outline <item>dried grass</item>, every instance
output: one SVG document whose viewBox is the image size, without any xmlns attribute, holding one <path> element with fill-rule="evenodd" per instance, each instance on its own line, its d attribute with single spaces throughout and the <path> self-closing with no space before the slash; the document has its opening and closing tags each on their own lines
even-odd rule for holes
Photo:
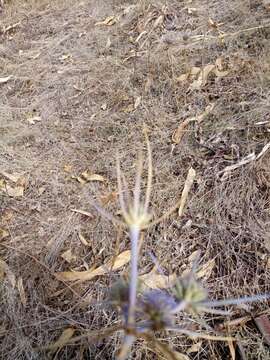
<svg viewBox="0 0 270 360">
<path fill-rule="evenodd" d="M 12 199 L 1 194 L 1 223 L 12 235 L 0 243 L 0 255 L 9 265 L 16 278 L 22 277 L 27 299 L 26 308 L 21 303 L 18 291 L 6 280 L 1 283 L 1 324 L 6 330 L 0 338 L 3 357 L 7 359 L 61 358 L 66 359 L 94 358 L 98 359 L 113 358 L 120 343 L 117 335 L 92 344 L 86 339 L 76 346 L 66 347 L 53 355 L 37 354 L 35 348 L 56 341 L 65 327 L 75 327 L 77 335 L 87 329 L 96 330 L 118 323 L 117 317 L 104 303 L 107 289 L 114 277 L 100 278 L 88 284 L 67 285 L 57 281 L 53 275 L 56 270 L 67 270 L 70 266 L 59 255 L 70 247 L 78 258 L 73 268 L 83 269 L 103 264 L 104 260 L 113 256 L 117 247 L 122 251 L 129 248 L 126 233 L 119 233 L 110 223 L 96 214 L 93 220 L 71 212 L 72 208 L 93 212 L 91 205 L 93 195 L 98 202 L 102 196 L 116 190 L 115 158 L 119 152 L 123 169 L 133 168 L 138 148 L 143 144 L 142 125 L 147 124 L 152 148 L 155 173 L 152 205 L 154 219 L 162 215 L 179 200 L 189 166 L 196 169 L 197 177 L 182 218 L 176 214 L 146 232 L 143 246 L 142 273 L 153 267 L 147 252 L 152 251 L 168 273 L 180 273 L 186 268 L 188 255 L 200 248 L 205 262 L 214 258 L 217 266 L 206 284 L 213 298 L 229 297 L 269 292 L 269 271 L 266 267 L 270 249 L 269 237 L 270 231 L 269 205 L 270 159 L 269 151 L 260 159 L 235 170 L 223 181 L 216 175 L 227 166 L 236 163 L 252 152 L 259 153 L 270 140 L 269 123 L 270 108 L 269 15 L 260 1 L 207 1 L 193 2 L 198 14 L 188 15 L 185 2 L 145 1 L 88 1 L 77 4 L 68 0 L 52 2 L 45 0 L 41 2 L 10 1 L 5 3 L 1 15 L 1 27 L 21 22 L 19 26 L 7 34 L 0 33 L 0 75 L 14 77 L 8 83 L 0 85 L 0 167 L 8 172 L 24 171 L 30 176 L 24 199 Z M 212 65 L 219 56 L 230 70 L 229 76 L 218 79 L 211 77 L 201 90 L 189 90 L 187 84 L 175 82 L 176 78 L 194 66 Z M 253 340 L 246 345 L 252 359 L 266 359 L 270 354 L 251 325 L 240 330 L 243 337 Z M 172 134 L 182 121 L 201 113 L 213 101 L 216 107 L 202 124 L 190 123 L 179 145 L 172 146 Z M 227 347 L 204 341 L 202 348 L 193 358 L 223 359 L 228 353 Z M 82 185 L 70 178 L 87 169 L 104 176 L 109 183 Z M 134 7 L 112 27 L 94 26 L 108 16 L 119 14 L 130 5 Z M 156 355 L 139 341 L 133 355 L 137 359 L 153 359 Z M 163 337 L 184 353 L 190 344 L 182 336 L 170 335 Z M 223 32 L 233 34 L 220 42 L 217 31 L 208 26 L 208 17 L 223 25 L 219 27 Z M 27 123 L 27 117 L 35 112 L 43 119 L 34 125 Z M 82 231 L 91 245 L 88 249 L 78 240 L 78 231 Z M 264 302 L 249 309 L 255 314 L 268 307 Z M 114 213 L 119 209 L 113 201 L 105 207 Z M 137 109 L 129 111 L 139 95 L 142 99 Z M 245 315 L 245 309 L 235 309 L 235 316 Z M 64 172 L 64 165 L 72 165 L 72 174 Z M 246 32 L 242 30 L 258 26 L 266 27 Z M 132 172 L 126 176 L 129 184 L 135 176 Z M 4 214 L 11 211 L 13 217 L 7 221 Z M 163 15 L 163 25 L 154 22 Z M 134 43 L 143 31 L 148 31 Z M 212 325 L 216 320 L 208 318 Z M 198 40 L 197 35 L 206 35 Z"/>
</svg>

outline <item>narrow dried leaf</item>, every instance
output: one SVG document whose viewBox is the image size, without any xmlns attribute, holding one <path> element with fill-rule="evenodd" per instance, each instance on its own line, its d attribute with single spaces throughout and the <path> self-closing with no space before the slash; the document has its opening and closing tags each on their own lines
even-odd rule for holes
<svg viewBox="0 0 270 360">
<path fill-rule="evenodd" d="M 6 267 L 7 265 L 4 261 L 0 259 L 0 281 L 3 281 L 4 277 L 5 279 Z"/>
<path fill-rule="evenodd" d="M 236 358 L 236 353 L 234 343 L 232 340 L 228 340 L 228 344 L 231 356 L 231 360 L 235 360 Z"/>
<path fill-rule="evenodd" d="M 15 173 L 11 174 L 4 171 L 1 171 L 1 174 L 8 179 L 15 183 L 17 183 L 19 179 L 23 176 L 23 173 Z"/>
<path fill-rule="evenodd" d="M 188 14 L 191 15 L 196 15 L 198 11 L 198 9 L 194 7 L 188 7 L 187 10 Z"/>
<path fill-rule="evenodd" d="M 86 171 L 81 174 L 82 178 L 89 182 L 91 181 L 95 181 L 104 182 L 105 180 L 106 179 L 102 176 L 98 174 L 91 174 L 87 171 Z"/>
<path fill-rule="evenodd" d="M 192 186 L 196 176 L 196 171 L 191 167 L 189 170 L 185 183 L 183 191 L 181 196 L 180 207 L 179 205 L 178 215 L 179 217 L 183 215 L 185 205 L 187 200 L 188 194 Z"/>
<path fill-rule="evenodd" d="M 201 72 L 201 68 L 199 67 L 192 67 L 190 70 L 190 75 L 192 76 L 196 76 Z"/>
<path fill-rule="evenodd" d="M 177 82 L 186 82 L 188 80 L 189 76 L 189 74 L 183 74 L 178 77 L 176 79 Z"/>
<path fill-rule="evenodd" d="M 215 69 L 215 65 L 211 64 L 209 64 L 205 66 L 202 71 L 200 76 L 202 76 L 203 82 L 205 85 L 211 72 Z"/>
<path fill-rule="evenodd" d="M 46 346 L 46 350 L 56 350 L 65 346 L 72 337 L 75 331 L 76 330 L 72 328 L 68 328 L 64 330 L 58 340 L 55 342 Z"/>
<path fill-rule="evenodd" d="M 193 121 L 195 121 L 195 118 L 189 118 L 185 120 L 184 120 L 174 132 L 172 136 L 172 140 L 175 144 L 179 144 L 183 137 L 184 136 L 186 127 Z"/>
<path fill-rule="evenodd" d="M 78 177 L 74 176 L 70 177 L 74 179 L 75 179 L 81 184 L 86 184 L 87 181 L 83 178 L 79 176 Z"/>
<path fill-rule="evenodd" d="M 192 353 L 196 353 L 200 351 L 202 347 L 202 341 L 200 341 L 198 342 L 193 344 L 187 351 L 188 354 Z"/>
<path fill-rule="evenodd" d="M 262 315 L 254 319 L 255 322 L 257 326 L 264 338 L 265 342 L 269 345 L 270 345 L 270 321 L 267 315 Z"/>
<path fill-rule="evenodd" d="M 176 81 L 179 82 L 184 82 L 190 79 L 191 78 L 195 79 L 193 78 L 195 77 L 201 72 L 201 68 L 199 67 L 192 67 L 187 73 L 183 74 L 176 78 Z"/>
<path fill-rule="evenodd" d="M 6 188 L 0 189 L 4 192 L 11 197 L 22 197 L 24 193 L 24 187 L 22 186 L 18 186 L 14 187 L 14 188 L 7 184 L 5 187 Z"/>
<path fill-rule="evenodd" d="M 229 71 L 221 71 L 217 69 L 215 69 L 214 72 L 217 77 L 221 78 L 227 76 L 229 73 Z"/>
<path fill-rule="evenodd" d="M 65 167 L 63 168 L 64 170 L 64 172 L 69 173 L 71 173 L 73 168 L 72 165 L 67 164 L 63 166 Z"/>
<path fill-rule="evenodd" d="M 6 183 L 4 179 L 0 179 L 0 190 L 3 190 L 5 188 L 6 184 Z"/>
<path fill-rule="evenodd" d="M 9 232 L 6 230 L 2 228 L 0 228 L 0 241 L 4 239 L 9 236 Z"/>
<path fill-rule="evenodd" d="M 188 263 L 192 265 L 194 262 L 195 261 L 197 261 L 201 252 L 200 250 L 195 250 L 188 258 Z"/>
<path fill-rule="evenodd" d="M 166 276 L 157 272 L 156 267 L 155 267 L 148 273 L 140 276 L 139 278 L 143 283 L 143 284 L 149 288 L 154 289 L 162 289 L 167 288 L 171 286 L 176 282 L 177 278 L 176 274 L 174 273 L 168 276 Z"/>
<path fill-rule="evenodd" d="M 218 330 L 229 329 L 227 328 L 237 327 L 241 327 L 252 319 L 252 317 L 250 316 L 244 316 L 242 317 L 227 321 L 221 324 L 219 324 L 218 329 Z"/>
<path fill-rule="evenodd" d="M 31 116 L 27 118 L 27 121 L 32 125 L 33 125 L 37 122 L 40 122 L 42 120 L 40 116 L 36 115 L 35 116 Z"/>
<path fill-rule="evenodd" d="M 10 76 L 4 77 L 0 77 L 0 84 L 3 84 L 8 82 L 13 76 L 11 74 Z"/>
<path fill-rule="evenodd" d="M 19 293 L 21 301 L 24 307 L 25 307 L 27 303 L 26 296 L 23 284 L 23 281 L 21 277 L 20 277 L 17 282 L 17 286 Z"/>
<path fill-rule="evenodd" d="M 110 16 L 106 18 L 102 21 L 95 23 L 95 26 L 99 26 L 103 25 L 110 26 L 114 25 L 117 21 L 116 17 L 114 16 Z"/>
<path fill-rule="evenodd" d="M 141 102 L 141 96 L 138 96 L 135 101 L 134 105 L 134 109 L 137 109 L 139 106 Z"/>
<path fill-rule="evenodd" d="M 215 65 L 211 64 L 207 65 L 200 71 L 200 73 L 198 79 L 193 82 L 190 86 L 191 89 L 199 89 L 207 83 L 209 75 L 211 74 L 211 72 L 215 69 Z"/>
<path fill-rule="evenodd" d="M 66 261 L 69 263 L 70 263 L 76 260 L 76 256 L 73 254 L 72 253 L 71 249 L 68 249 L 68 250 L 61 254 L 61 257 Z"/>
<path fill-rule="evenodd" d="M 78 234 L 80 240 L 82 244 L 86 246 L 90 246 L 90 245 L 86 239 L 82 234 L 80 231 Z"/>
<path fill-rule="evenodd" d="M 78 213 L 84 215 L 88 217 L 93 218 L 93 215 L 90 213 L 86 211 L 78 209 L 71 209 L 72 212 Z"/>
<path fill-rule="evenodd" d="M 153 29 L 157 28 L 159 25 L 163 23 L 164 19 L 164 15 L 160 15 L 155 21 L 153 25 Z"/>
<path fill-rule="evenodd" d="M 57 280 L 58 279 L 64 281 L 74 281 L 78 280 L 81 281 L 85 281 L 90 280 L 98 276 L 101 276 L 110 273 L 111 270 L 117 270 L 126 264 L 130 261 L 131 253 L 129 250 L 127 250 L 118 255 L 114 260 L 115 261 L 111 260 L 106 263 L 106 264 L 99 267 L 94 270 L 83 271 L 81 272 L 77 271 L 63 272 L 56 273 Z"/>
<path fill-rule="evenodd" d="M 199 123 L 200 123 L 211 113 L 215 106 L 215 104 L 214 103 L 210 103 L 206 108 L 204 112 L 199 115 L 197 115 L 194 117 L 186 118 L 188 119 L 184 120 L 174 132 L 172 136 L 172 140 L 175 144 L 179 144 L 181 141 L 184 135 L 186 130 L 185 130 L 188 125 L 192 122 L 196 121 Z"/>
<path fill-rule="evenodd" d="M 215 261 L 213 258 L 206 263 L 198 270 L 196 274 L 197 274 L 197 278 L 204 278 L 206 280 L 210 277 L 213 270 L 215 266 Z"/>
</svg>

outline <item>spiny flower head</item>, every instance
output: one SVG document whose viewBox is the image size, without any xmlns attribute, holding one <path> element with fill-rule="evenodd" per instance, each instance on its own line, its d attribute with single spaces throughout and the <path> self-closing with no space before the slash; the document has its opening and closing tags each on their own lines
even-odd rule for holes
<svg viewBox="0 0 270 360">
<path fill-rule="evenodd" d="M 161 330 L 169 326 L 173 325 L 174 321 L 174 315 L 170 312 L 176 305 L 175 299 L 166 292 L 161 290 L 152 290 L 145 293 L 142 298 L 141 303 L 142 308 L 144 315 L 146 315 L 150 322 L 150 326 L 152 330 Z"/>
<path fill-rule="evenodd" d="M 200 283 L 192 276 L 188 276 L 178 280 L 175 285 L 173 291 L 175 296 L 178 301 L 185 302 L 190 310 L 197 312 L 198 309 L 196 305 L 206 300 L 207 298 L 207 293 L 206 291 Z"/>
</svg>

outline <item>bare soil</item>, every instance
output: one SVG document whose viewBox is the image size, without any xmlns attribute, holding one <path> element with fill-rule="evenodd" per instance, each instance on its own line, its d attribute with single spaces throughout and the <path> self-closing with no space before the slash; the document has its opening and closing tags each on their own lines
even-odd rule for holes
<svg viewBox="0 0 270 360">
<path fill-rule="evenodd" d="M 0 182 L 9 182 L 2 172 L 24 174 L 24 196 L 12 197 L 4 191 L 0 192 L 0 228 L 9 234 L 0 238 L 0 257 L 8 266 L 7 276 L 0 276 L 1 315 L 0 326 L 1 359 L 114 359 L 122 337 L 118 334 L 92 343 L 89 338 L 54 352 L 38 352 L 37 348 L 54 342 L 66 328 L 73 327 L 78 335 L 119 323 L 117 315 L 104 303 L 109 285 L 128 267 L 107 276 L 102 276 L 81 284 L 64 284 L 55 278 L 55 272 L 72 269 L 83 270 L 99 266 L 130 246 L 126 232 L 101 216 L 93 207 L 93 200 L 112 214 L 117 214 L 119 206 L 116 196 L 117 188 L 115 161 L 118 154 L 129 185 L 133 184 L 137 154 L 145 148 L 143 125 L 147 126 L 152 150 L 155 174 L 151 205 L 153 219 L 162 215 L 179 200 L 188 171 L 191 166 L 196 170 L 196 181 L 190 193 L 184 214 L 180 219 L 176 212 L 159 224 L 145 232 L 140 269 L 140 273 L 149 272 L 153 266 L 149 251 L 154 254 L 166 273 L 181 274 L 188 264 L 188 258 L 195 250 L 201 250 L 201 264 L 213 259 L 216 265 L 208 278 L 202 280 L 212 299 L 265 293 L 270 291 L 270 151 L 265 148 L 270 139 L 270 8 L 265 1 L 231 0 L 195 1 L 62 0 L 3 1 L 0 16 L 0 79 L 12 75 L 9 80 L 0 84 Z M 270 359 L 270 352 L 251 320 L 226 329 L 227 334 L 238 336 L 249 359 Z M 190 359 L 231 359 L 228 343 L 204 340 L 199 350 L 188 354 Z M 221 74 L 210 73 L 205 82 L 196 88 L 192 76 L 181 82 L 178 78 L 196 66 L 201 69 L 210 64 L 219 64 Z M 254 317 L 263 312 L 269 313 L 268 303 L 264 302 L 233 308 L 232 318 Z M 184 120 L 204 113 L 210 103 L 214 109 L 201 121 L 191 121 L 178 145 L 173 142 L 173 133 Z M 166 334 L 164 338 L 176 350 L 186 354 L 193 341 L 174 334 Z M 144 342 L 137 342 L 132 359 L 159 359 Z M 78 178 L 85 171 L 104 176 L 105 181 L 81 183 Z M 253 160 L 224 174 L 224 168 L 238 163 L 254 152 Z M 209 317 L 204 318 L 214 328 L 229 319 Z M 69 249 L 74 256 L 69 263 L 61 255 Z M 73 212 L 72 208 L 91 212 L 92 217 Z M 82 234 L 90 245 L 82 244 L 78 234 Z M 17 284 L 21 277 L 24 293 Z M 264 149 L 262 156 L 255 158 Z"/>
</svg>

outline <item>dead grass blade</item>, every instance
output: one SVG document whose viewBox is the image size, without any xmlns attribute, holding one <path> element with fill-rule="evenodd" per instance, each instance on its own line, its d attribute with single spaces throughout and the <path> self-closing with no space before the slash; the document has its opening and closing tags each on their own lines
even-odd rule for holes
<svg viewBox="0 0 270 360">
<path fill-rule="evenodd" d="M 27 303 L 25 291 L 23 284 L 23 279 L 20 277 L 17 282 L 17 286 L 19 293 L 21 301 L 24 307 L 25 307 Z"/>
<path fill-rule="evenodd" d="M 231 359 L 234 360 L 236 359 L 236 353 L 235 349 L 234 342 L 230 340 L 228 340 L 228 344 L 231 356 Z"/>
<path fill-rule="evenodd" d="M 184 120 L 178 127 L 174 132 L 172 136 L 172 140 L 175 144 L 179 144 L 183 137 L 184 136 L 186 127 L 192 122 L 196 120 L 196 118 L 189 118 L 185 120 Z"/>
<path fill-rule="evenodd" d="M 90 218 L 93 218 L 93 215 L 90 213 L 86 211 L 78 209 L 71 209 L 72 212 L 78 213 L 82 215 L 84 215 Z"/>
<path fill-rule="evenodd" d="M 187 200 L 188 194 L 192 186 L 196 176 L 196 171 L 191 167 L 188 172 L 183 191 L 181 196 L 180 207 L 179 205 L 178 215 L 180 218 L 183 214 L 185 205 Z"/>
<path fill-rule="evenodd" d="M 112 260 L 108 261 L 106 264 L 99 267 L 94 270 L 90 270 L 79 272 L 81 271 L 76 271 L 60 272 L 55 274 L 55 275 L 58 280 L 65 281 L 76 281 L 78 280 L 79 282 L 84 281 L 91 280 L 96 277 L 104 275 L 110 273 L 111 270 L 117 270 L 129 262 L 131 257 L 131 253 L 130 250 L 128 250 L 123 252 L 116 257 L 113 262 L 113 267 L 112 264 Z"/>
</svg>

